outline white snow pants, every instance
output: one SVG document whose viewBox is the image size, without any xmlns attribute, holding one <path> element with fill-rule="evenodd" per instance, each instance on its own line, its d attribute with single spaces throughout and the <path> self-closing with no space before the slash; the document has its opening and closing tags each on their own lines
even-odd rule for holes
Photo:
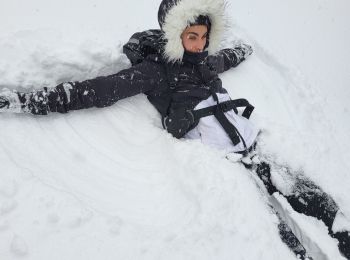
<svg viewBox="0 0 350 260">
<path fill-rule="evenodd" d="M 201 118 L 197 126 L 186 134 L 184 138 L 191 139 L 201 139 L 202 143 L 210 146 L 220 150 L 224 150 L 228 153 L 235 152 L 241 152 L 245 150 L 243 142 L 241 142 L 234 146 L 230 138 L 213 114 L 212 116 L 209 116 Z M 240 115 L 238 115 L 232 110 L 225 113 L 227 118 L 237 129 L 243 138 L 245 142 L 247 147 L 253 145 L 257 137 L 259 131 L 252 122 L 245 118 Z M 208 107 L 213 106 L 217 104 L 211 95 L 208 99 L 201 102 L 195 107 L 195 110 Z M 220 103 L 226 101 L 230 100 L 230 96 L 227 94 L 223 94 L 217 93 L 218 98 Z"/>
</svg>

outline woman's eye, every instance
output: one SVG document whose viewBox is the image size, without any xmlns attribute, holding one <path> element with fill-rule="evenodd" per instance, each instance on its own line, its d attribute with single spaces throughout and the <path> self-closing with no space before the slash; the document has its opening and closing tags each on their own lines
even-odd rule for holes
<svg viewBox="0 0 350 260">
<path fill-rule="evenodd" d="M 191 40 L 196 40 L 196 37 L 193 36 L 189 36 L 188 39 Z"/>
</svg>

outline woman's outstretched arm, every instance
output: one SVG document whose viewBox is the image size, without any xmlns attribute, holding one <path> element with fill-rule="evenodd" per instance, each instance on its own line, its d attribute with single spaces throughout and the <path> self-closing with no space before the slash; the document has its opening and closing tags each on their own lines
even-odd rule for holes
<svg viewBox="0 0 350 260">
<path fill-rule="evenodd" d="M 38 115 L 46 115 L 51 112 L 55 112 L 66 113 L 71 110 L 83 109 L 93 107 L 104 107 L 109 106 L 121 99 L 136 95 L 140 93 L 145 93 L 160 88 L 164 88 L 166 83 L 164 70 L 161 65 L 154 60 L 150 59 L 146 59 L 145 61 L 130 68 L 119 72 L 115 74 L 79 82 L 68 82 L 62 83 L 53 88 L 45 88 L 41 90 L 29 93 L 12 93 L 12 98 L 7 94 L 10 92 L 4 92 L 8 95 L 0 93 L 0 101 L 2 104 L 0 111 L 6 112 L 12 108 L 16 108 L 14 112 L 27 112 Z M 14 104 L 16 101 L 13 95 L 17 95 L 19 104 Z"/>
<path fill-rule="evenodd" d="M 226 71 L 233 67 L 237 66 L 242 62 L 250 55 L 251 55 L 253 51 L 251 46 L 246 44 L 240 43 L 236 44 L 234 48 L 229 48 L 219 51 L 217 55 L 208 57 L 208 63 L 218 72 L 216 73 L 221 73 Z"/>
</svg>

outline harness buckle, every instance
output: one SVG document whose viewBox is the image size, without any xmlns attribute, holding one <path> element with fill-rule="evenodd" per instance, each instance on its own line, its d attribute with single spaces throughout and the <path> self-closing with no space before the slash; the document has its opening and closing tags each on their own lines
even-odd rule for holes
<svg viewBox="0 0 350 260">
<path fill-rule="evenodd" d="M 222 102 L 224 103 L 219 103 L 218 105 L 223 112 L 227 112 L 229 110 L 228 103 L 226 102 Z"/>
</svg>

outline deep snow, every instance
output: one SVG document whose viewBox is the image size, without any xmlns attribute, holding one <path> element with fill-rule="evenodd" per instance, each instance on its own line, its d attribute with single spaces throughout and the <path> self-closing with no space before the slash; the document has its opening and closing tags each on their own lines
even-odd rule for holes
<svg viewBox="0 0 350 260">
<path fill-rule="evenodd" d="M 142 94 L 122 101 L 109 108 L 78 111 L 63 115 L 57 114 L 46 117 L 0 114 L 0 259 L 158 259 L 296 259 L 278 238 L 275 216 L 271 214 L 253 180 L 241 165 L 228 162 L 220 152 L 214 151 L 195 141 L 175 140 L 162 129 L 158 114 Z M 233 22 L 224 45 L 229 46 L 232 41 L 239 38 L 252 44 L 255 52 L 246 62 L 222 75 L 223 82 L 233 98 L 245 97 L 257 107 L 252 120 L 264 130 L 261 149 L 281 163 L 287 163 L 297 170 L 303 169 L 308 176 L 334 197 L 346 216 L 350 218 L 349 138 L 350 126 L 348 103 L 349 97 L 350 33 L 349 2 L 345 0 L 328 1 L 304 1 L 250 0 L 246 1 L 231 1 L 227 11 Z M 133 32 L 158 27 L 156 16 L 159 0 L 131 2 L 105 0 L 45 1 L 0 0 L 0 87 L 38 89 L 68 80 L 81 80 L 114 73 L 129 66 L 128 60 L 121 53 L 121 47 Z M 325 237 L 332 259 L 342 259 L 335 249 L 336 242 Z M 321 232 L 322 224 L 309 219 L 310 232 L 320 225 L 316 232 Z"/>
</svg>

